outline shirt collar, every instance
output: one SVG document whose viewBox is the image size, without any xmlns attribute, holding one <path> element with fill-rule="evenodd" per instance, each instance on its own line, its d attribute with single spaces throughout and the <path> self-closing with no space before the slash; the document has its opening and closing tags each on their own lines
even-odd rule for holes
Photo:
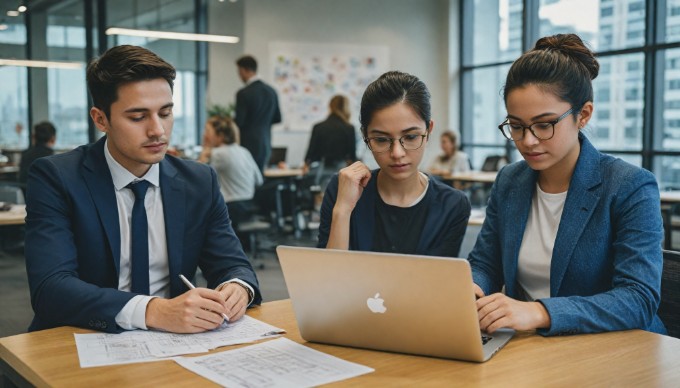
<svg viewBox="0 0 680 388">
<path fill-rule="evenodd" d="M 112 177 L 113 183 L 117 191 L 121 190 L 133 182 L 141 180 L 146 180 L 156 187 L 159 187 L 159 164 L 157 163 L 152 164 L 151 167 L 143 177 L 139 178 L 130 172 L 114 159 L 108 148 L 108 139 L 107 139 L 104 146 L 105 158 Z"/>
<path fill-rule="evenodd" d="M 256 81 L 260 80 L 259 76 L 258 75 L 254 75 L 249 79 L 248 80 L 245 84 L 246 86 L 251 84 Z"/>
</svg>

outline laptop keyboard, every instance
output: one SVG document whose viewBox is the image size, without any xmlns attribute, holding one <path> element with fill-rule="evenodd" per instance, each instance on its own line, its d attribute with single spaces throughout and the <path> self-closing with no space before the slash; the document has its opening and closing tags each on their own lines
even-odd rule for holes
<svg viewBox="0 0 680 388">
<path fill-rule="evenodd" d="M 481 335 L 482 346 L 483 345 L 484 345 L 489 342 L 489 341 L 493 339 L 493 337 L 486 335 Z"/>
</svg>

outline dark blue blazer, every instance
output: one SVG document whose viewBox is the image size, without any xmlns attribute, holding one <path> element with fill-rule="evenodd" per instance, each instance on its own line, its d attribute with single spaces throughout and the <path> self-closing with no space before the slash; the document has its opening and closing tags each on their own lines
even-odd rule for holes
<svg viewBox="0 0 680 388">
<path fill-rule="evenodd" d="M 82 146 L 70 152 L 36 160 L 30 170 L 27 188 L 27 209 L 25 254 L 32 305 L 36 315 L 28 330 L 37 330 L 66 325 L 70 325 L 112 332 L 122 331 L 115 323 L 115 316 L 135 294 L 118 290 L 120 250 L 120 232 L 114 186 L 104 155 L 105 137 L 93 144 Z M 213 288 L 230 278 L 238 278 L 250 284 L 256 292 L 255 304 L 262 302 L 256 276 L 233 231 L 214 171 L 208 166 L 167 156 L 160 163 L 160 180 L 166 231 L 171 296 L 175 297 L 187 291 L 178 274 L 194 278 L 198 265 L 208 281 L 208 287 Z"/>
<path fill-rule="evenodd" d="M 421 234 L 417 249 L 418 255 L 457 257 L 466 230 L 471 208 L 469 201 L 464 193 L 435 179 L 430 178 L 427 192 L 424 198 L 424 208 L 427 213 L 424 228 Z M 378 194 L 377 185 L 378 170 L 373 170 L 370 179 L 354 209 L 350 218 L 350 235 L 349 250 L 372 251 L 375 221 L 375 214 L 376 202 Z M 337 173 L 328 184 L 322 203 L 321 210 L 318 247 L 325 248 L 328 242 L 333 210 L 337 197 L 338 185 Z"/>
<path fill-rule="evenodd" d="M 581 151 L 570 183 L 553 249 L 550 272 L 550 298 L 540 300 L 550 314 L 551 326 L 549 330 L 537 330 L 544 335 L 587 333 L 633 329 L 642 329 L 664 334 L 665 328 L 656 314 L 659 303 L 662 265 L 661 243 L 663 234 L 658 186 L 654 174 L 596 150 L 584 135 L 580 135 Z M 506 294 L 517 299 L 521 293 L 517 283 L 518 257 L 536 185 L 538 175 L 524 160 L 507 166 L 500 171 L 492 189 L 486 212 L 486 218 L 474 248 L 469 255 L 474 280 L 487 295 L 501 290 L 504 284 Z"/>
<path fill-rule="evenodd" d="M 271 149 L 271 125 L 282 121 L 277 95 L 274 89 L 260 80 L 256 80 L 238 91 L 236 97 L 236 114 L 235 121 L 239 128 L 241 145 L 250 151 L 256 163 L 262 171 L 267 164 Z"/>
</svg>

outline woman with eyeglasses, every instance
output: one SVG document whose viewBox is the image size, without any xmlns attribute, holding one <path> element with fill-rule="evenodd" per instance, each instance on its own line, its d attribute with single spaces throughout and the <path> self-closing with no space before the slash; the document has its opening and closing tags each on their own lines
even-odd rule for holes
<svg viewBox="0 0 680 388">
<path fill-rule="evenodd" d="M 322 203 L 318 246 L 337 249 L 445 256 L 457 256 L 466 228 L 471 206 L 463 193 L 428 176 L 418 170 L 433 124 L 430 112 L 430 94 L 424 83 L 415 76 L 395 71 L 384 74 L 368 86 L 361 100 L 360 119 L 362 135 L 380 168 L 372 171 L 362 162 L 357 162 L 341 170 L 329 183 Z"/>
<path fill-rule="evenodd" d="M 592 80 L 598 75 L 599 65 L 593 54 L 575 34 L 560 34 L 539 39 L 534 48 L 515 61 L 509 71 L 504 89 L 507 118 L 499 127 L 505 137 L 514 142 L 524 160 L 507 166 L 500 171 L 492 189 L 483 226 L 475 246 L 469 257 L 476 286 L 477 306 L 482 330 L 492 332 L 502 327 L 524 330 L 536 329 L 541 335 L 556 335 L 636 329 L 665 333 L 665 328 L 656 314 L 660 298 L 662 224 L 657 180 L 650 172 L 596 150 L 581 130 L 591 118 L 594 110 Z"/>
</svg>

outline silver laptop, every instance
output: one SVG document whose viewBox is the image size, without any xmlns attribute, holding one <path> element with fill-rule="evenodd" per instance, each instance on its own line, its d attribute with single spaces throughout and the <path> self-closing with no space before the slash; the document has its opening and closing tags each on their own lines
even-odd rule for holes
<svg viewBox="0 0 680 388">
<path fill-rule="evenodd" d="M 509 341 L 514 334 L 513 330 L 503 329 L 490 334 L 481 333 L 477 313 L 469 263 L 463 259 L 310 248 L 279 246 L 277 252 L 294 309 L 301 336 L 308 341 L 479 362 L 486 361 Z"/>
</svg>

